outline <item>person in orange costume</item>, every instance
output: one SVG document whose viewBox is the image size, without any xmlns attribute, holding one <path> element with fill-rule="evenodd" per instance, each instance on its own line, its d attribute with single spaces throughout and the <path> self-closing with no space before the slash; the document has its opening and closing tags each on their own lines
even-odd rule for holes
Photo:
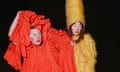
<svg viewBox="0 0 120 72">
<path fill-rule="evenodd" d="M 19 11 L 18 11 L 17 15 L 14 20 L 11 26 L 8 34 L 10 42 L 9 46 L 4 55 L 4 58 L 7 62 L 9 64 L 14 68 L 17 70 L 19 70 L 21 72 L 76 72 L 76 71 L 73 54 L 73 49 L 70 43 L 71 39 L 70 38 L 65 31 L 61 30 L 57 30 L 51 27 L 50 25 L 51 23 L 49 19 L 47 18 L 46 20 L 45 16 L 41 15 L 37 15 L 35 12 L 28 10 L 21 11 L 23 10 Z"/>
</svg>

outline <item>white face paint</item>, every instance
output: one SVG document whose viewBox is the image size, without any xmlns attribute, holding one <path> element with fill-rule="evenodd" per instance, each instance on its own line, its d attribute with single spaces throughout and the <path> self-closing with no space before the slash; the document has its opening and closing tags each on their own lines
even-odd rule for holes
<svg viewBox="0 0 120 72">
<path fill-rule="evenodd" d="M 38 29 L 34 28 L 30 30 L 30 40 L 33 44 L 38 45 L 40 45 L 42 40 L 41 37 L 41 33 Z"/>
<path fill-rule="evenodd" d="M 76 22 L 76 23 L 72 25 L 71 30 L 72 28 L 72 34 L 75 35 L 79 35 L 81 31 L 82 27 L 82 25 L 78 22 Z"/>
</svg>

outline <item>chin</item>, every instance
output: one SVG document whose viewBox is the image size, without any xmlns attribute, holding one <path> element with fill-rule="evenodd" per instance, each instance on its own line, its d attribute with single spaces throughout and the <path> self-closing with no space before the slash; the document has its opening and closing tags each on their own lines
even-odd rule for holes
<svg viewBox="0 0 120 72">
<path fill-rule="evenodd" d="M 35 42 L 37 43 L 32 43 L 35 45 L 41 45 L 41 42 Z"/>
<path fill-rule="evenodd" d="M 79 36 L 79 33 L 75 33 L 77 34 L 73 34 L 77 36 L 78 34 Z"/>
</svg>

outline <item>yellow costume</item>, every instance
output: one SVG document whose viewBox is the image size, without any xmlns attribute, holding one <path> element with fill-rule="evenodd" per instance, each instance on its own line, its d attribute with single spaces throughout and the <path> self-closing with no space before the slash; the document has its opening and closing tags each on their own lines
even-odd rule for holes
<svg viewBox="0 0 120 72">
<path fill-rule="evenodd" d="M 77 72 L 95 72 L 95 68 L 96 62 L 97 53 L 96 48 L 95 41 L 90 34 L 91 33 L 84 33 L 83 38 L 84 39 L 80 39 L 80 40 L 78 43 L 74 43 L 74 50 L 75 60 Z M 83 1 L 81 0 L 66 0 L 66 15 L 67 27 L 69 30 L 69 26 L 73 23 L 77 21 L 80 21 L 85 27 L 85 21 L 84 10 Z M 72 38 L 73 40 L 77 40 L 79 37 L 80 36 L 77 36 L 73 35 Z"/>
<path fill-rule="evenodd" d="M 82 40 L 81 39 L 79 43 L 74 43 L 74 49 L 75 53 L 74 51 L 75 55 L 74 53 L 75 57 L 75 60 L 76 64 L 77 72 L 95 72 L 96 57 L 97 54 L 96 53 L 95 41 L 94 41 L 89 33 L 85 34 L 84 35 L 84 36 Z M 73 40 L 77 38 L 78 37 L 73 36 Z"/>
<path fill-rule="evenodd" d="M 79 21 L 83 24 L 85 24 L 85 19 L 84 12 L 84 8 L 82 0 L 66 0 L 66 17 L 67 23 L 67 27 L 71 25 L 71 23 L 74 23 L 75 21 Z"/>
</svg>

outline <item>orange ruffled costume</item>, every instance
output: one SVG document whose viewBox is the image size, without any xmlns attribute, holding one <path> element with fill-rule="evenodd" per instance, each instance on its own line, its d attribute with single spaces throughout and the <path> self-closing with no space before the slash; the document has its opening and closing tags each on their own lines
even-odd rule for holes
<svg viewBox="0 0 120 72">
<path fill-rule="evenodd" d="M 28 10 L 24 10 L 26 11 L 20 11 L 19 17 L 17 23 L 17 24 L 10 36 L 10 43 L 7 50 L 6 51 L 4 55 L 4 58 L 7 62 L 9 64 L 14 68 L 17 70 L 18 70 L 21 72 L 76 72 L 76 69 L 74 61 L 73 49 L 70 43 L 71 39 L 70 38 L 65 31 L 59 30 L 57 30 L 53 28 L 51 28 L 51 24 L 49 19 L 45 19 L 45 16 L 41 15 L 37 15 L 35 12 Z M 42 33 L 42 38 L 43 42 L 41 46 L 36 46 L 32 44 L 31 43 L 29 38 L 30 28 L 32 26 L 34 26 L 38 28 Z"/>
</svg>

